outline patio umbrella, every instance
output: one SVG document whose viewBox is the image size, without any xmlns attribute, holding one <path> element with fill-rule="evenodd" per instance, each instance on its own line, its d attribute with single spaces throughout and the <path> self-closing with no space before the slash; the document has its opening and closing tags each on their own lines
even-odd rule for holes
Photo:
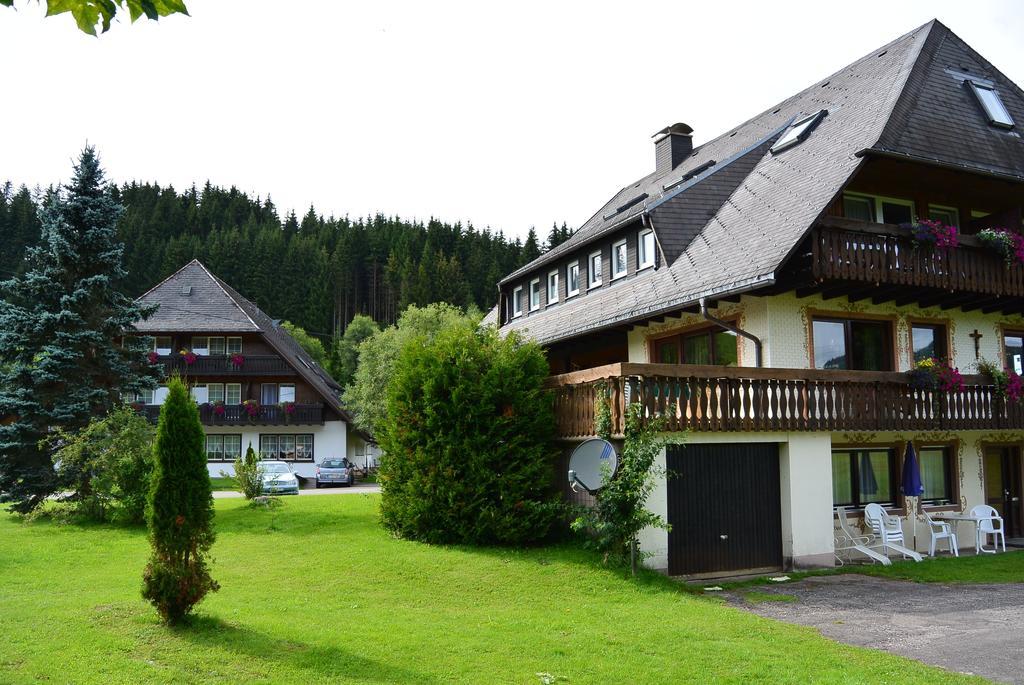
<svg viewBox="0 0 1024 685">
<path fill-rule="evenodd" d="M 911 499 L 908 508 L 908 515 L 913 516 L 914 526 L 914 547 L 916 551 L 916 515 L 918 499 L 924 490 L 920 474 L 918 459 L 912 442 L 908 440 L 904 461 L 901 482 L 901 490 L 905 498 Z"/>
</svg>

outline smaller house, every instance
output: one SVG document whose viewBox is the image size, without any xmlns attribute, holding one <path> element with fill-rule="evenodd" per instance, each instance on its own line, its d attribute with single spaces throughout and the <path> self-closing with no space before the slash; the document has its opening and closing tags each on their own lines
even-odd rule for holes
<svg viewBox="0 0 1024 685">
<path fill-rule="evenodd" d="M 136 324 L 137 331 L 152 338 L 151 359 L 163 365 L 167 374 L 177 373 L 186 379 L 196 400 L 205 434 L 210 475 L 233 471 L 231 463 L 251 445 L 265 458 L 289 461 L 299 476 L 314 477 L 316 465 L 326 458 L 347 457 L 360 466 L 375 464 L 377 449 L 370 436 L 355 428 L 339 399 L 341 386 L 274 320 L 207 269 L 195 259 L 137 299 L 140 303 L 159 305 L 153 316 Z M 135 399 L 154 421 L 168 389 L 164 385 Z"/>
</svg>

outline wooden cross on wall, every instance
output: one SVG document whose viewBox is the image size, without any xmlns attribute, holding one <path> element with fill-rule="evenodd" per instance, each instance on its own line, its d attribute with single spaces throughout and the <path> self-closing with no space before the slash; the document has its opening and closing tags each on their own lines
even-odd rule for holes
<svg viewBox="0 0 1024 685">
<path fill-rule="evenodd" d="M 976 328 L 969 336 L 974 340 L 974 344 L 975 358 L 980 360 L 980 339 L 984 336 Z"/>
</svg>

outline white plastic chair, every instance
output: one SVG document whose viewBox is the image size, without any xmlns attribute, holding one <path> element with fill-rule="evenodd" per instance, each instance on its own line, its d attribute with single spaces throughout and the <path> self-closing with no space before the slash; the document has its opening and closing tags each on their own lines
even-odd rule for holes
<svg viewBox="0 0 1024 685">
<path fill-rule="evenodd" d="M 864 514 L 865 521 L 871 529 L 873 534 L 884 544 L 895 543 L 904 544 L 904 536 L 901 523 L 898 517 L 888 515 L 882 506 L 876 503 L 865 505 Z"/>
<path fill-rule="evenodd" d="M 938 541 L 946 538 L 950 553 L 954 556 L 959 556 L 957 538 L 950 523 L 945 521 L 937 521 L 933 519 L 928 511 L 922 509 L 923 516 L 930 528 L 931 536 L 931 540 L 929 550 L 929 556 L 934 558 Z"/>
<path fill-rule="evenodd" d="M 976 532 L 976 553 L 984 552 L 995 553 L 999 548 L 999 540 L 1002 540 L 1002 551 L 1006 551 L 1005 538 L 1003 520 L 995 509 L 988 505 L 977 505 L 970 510 L 970 516 L 977 519 Z M 984 542 L 990 534 L 993 538 L 993 549 L 989 550 L 984 547 Z"/>
<path fill-rule="evenodd" d="M 847 561 L 852 561 L 852 552 L 856 551 L 865 556 L 884 565 L 891 565 L 891 561 L 885 556 L 870 548 L 870 544 L 875 540 L 874 536 L 862 534 L 852 529 L 848 522 L 846 508 L 839 505 L 836 509 L 840 530 L 835 536 L 834 554 L 840 566 L 844 566 Z"/>
</svg>

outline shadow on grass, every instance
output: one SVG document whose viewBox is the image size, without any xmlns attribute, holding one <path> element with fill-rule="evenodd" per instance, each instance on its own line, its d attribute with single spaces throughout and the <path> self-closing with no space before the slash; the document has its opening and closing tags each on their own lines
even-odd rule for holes
<svg viewBox="0 0 1024 685">
<path fill-rule="evenodd" d="M 251 628 L 228 623 L 216 617 L 200 615 L 192 618 L 188 625 L 173 629 L 177 636 L 203 649 L 229 650 L 256 662 L 277 662 L 286 668 L 309 671 L 307 682 L 319 681 L 325 678 L 356 679 L 371 682 L 391 683 L 400 682 L 432 683 L 438 681 L 433 677 L 416 671 L 370 659 L 355 652 L 335 645 L 311 645 L 299 642 L 274 638 Z"/>
</svg>

